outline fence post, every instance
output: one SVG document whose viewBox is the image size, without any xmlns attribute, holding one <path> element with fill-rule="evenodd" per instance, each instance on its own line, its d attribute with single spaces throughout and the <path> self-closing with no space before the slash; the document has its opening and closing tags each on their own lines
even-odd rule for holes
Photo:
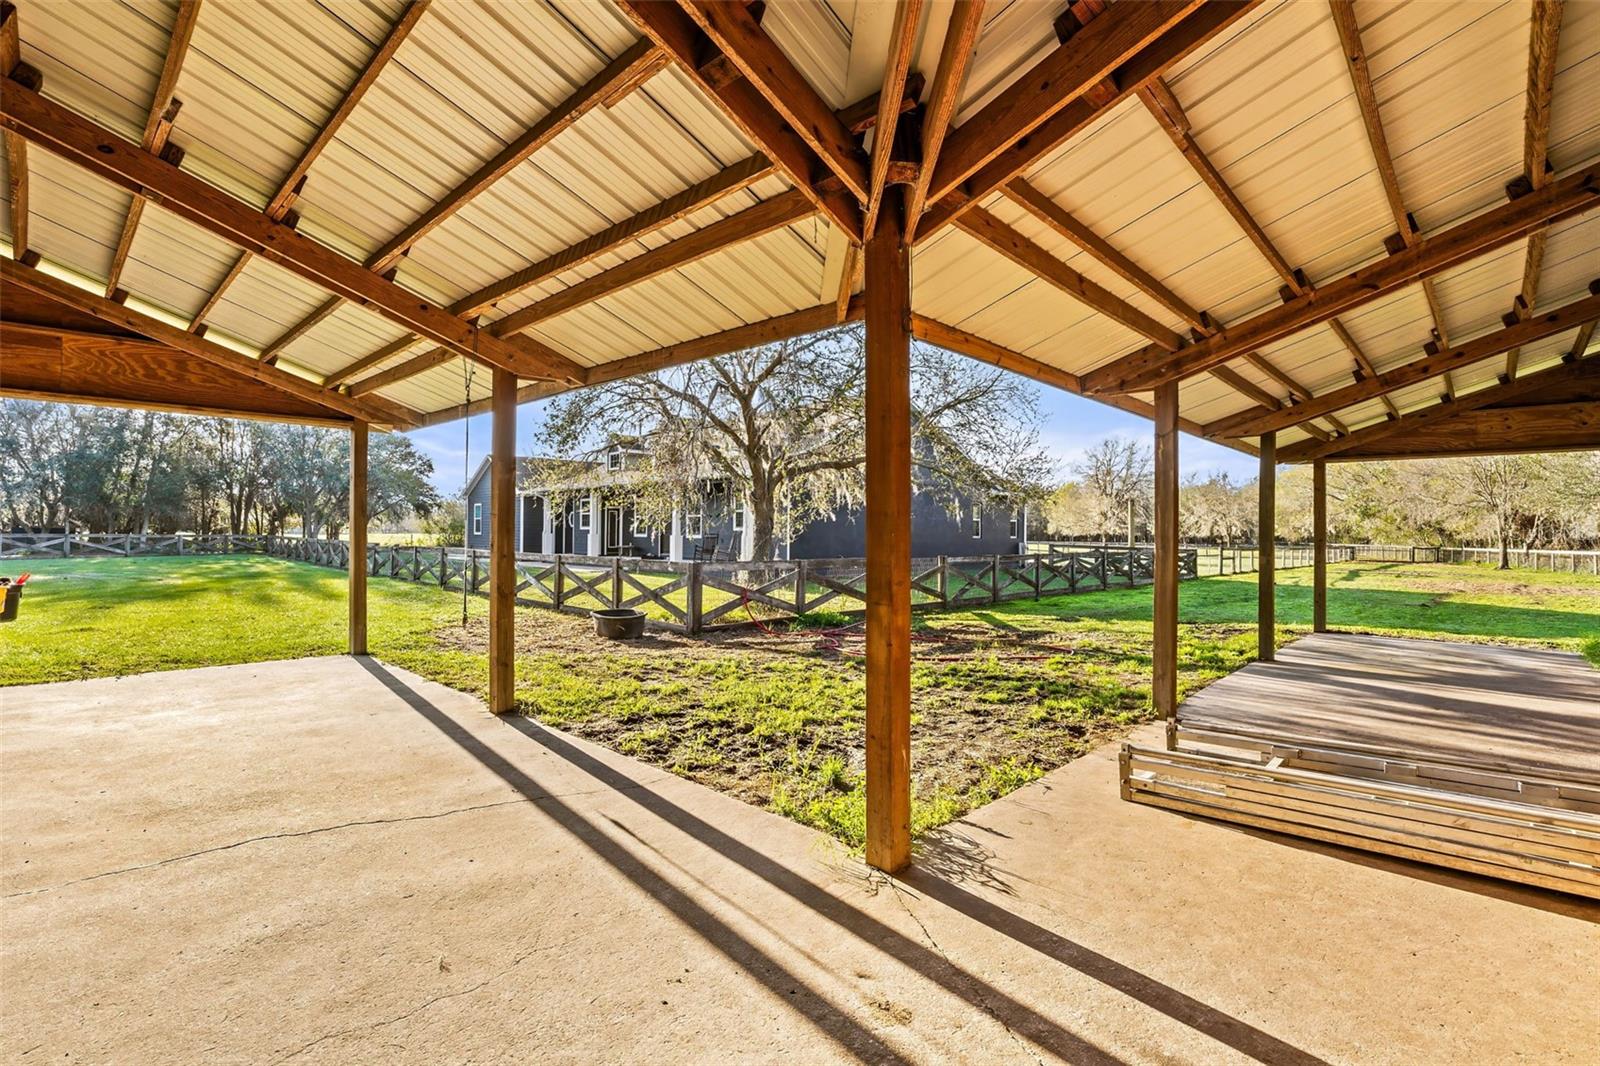
<svg viewBox="0 0 1600 1066">
<path fill-rule="evenodd" d="M 1102 589 L 1108 588 L 1107 557 L 1108 549 L 1104 546 L 1096 549 L 1097 555 L 1097 571 L 1100 585 Z"/>
<path fill-rule="evenodd" d="M 690 562 L 690 579 L 687 590 L 686 628 L 689 633 L 693 634 L 701 632 L 702 600 L 702 562 Z"/>
<path fill-rule="evenodd" d="M 948 557 L 940 554 L 937 558 L 937 582 L 941 607 L 949 607 L 948 582 Z"/>
<path fill-rule="evenodd" d="M 796 564 L 794 601 L 795 599 L 795 611 L 797 615 L 805 613 L 808 580 L 806 560 L 801 559 Z"/>
<path fill-rule="evenodd" d="M 1034 600 L 1038 600 L 1041 595 L 1041 589 L 1043 578 L 1043 570 L 1041 558 L 1037 555 L 1031 556 L 1033 567 Z"/>
<path fill-rule="evenodd" d="M 611 607 L 620 608 L 623 598 L 622 560 L 620 556 L 612 559 L 612 600 Z"/>
<path fill-rule="evenodd" d="M 553 584 L 554 608 L 559 611 L 563 604 L 565 585 L 565 576 L 562 555 L 557 553 L 555 559 L 555 570 Z"/>
<path fill-rule="evenodd" d="M 439 583 L 441 587 L 447 586 L 448 580 L 448 547 L 440 547 L 439 552 Z"/>
<path fill-rule="evenodd" d="M 991 559 L 990 588 L 992 604 L 998 604 L 1000 600 L 1000 555 L 993 555 Z"/>
</svg>

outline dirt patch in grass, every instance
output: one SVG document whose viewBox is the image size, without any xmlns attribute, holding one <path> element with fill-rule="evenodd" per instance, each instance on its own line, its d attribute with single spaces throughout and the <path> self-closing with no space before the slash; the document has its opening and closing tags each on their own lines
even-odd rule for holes
<svg viewBox="0 0 1600 1066">
<path fill-rule="evenodd" d="M 639 642 L 609 644 L 597 640 L 587 619 L 527 610 L 517 617 L 519 707 L 532 717 L 810 824 L 858 846 L 864 838 L 864 637 L 860 626 L 728 630 L 695 639 L 655 630 Z M 919 830 L 943 824 L 1124 733 L 1150 716 L 1148 625 L 967 613 L 919 619 L 913 645 L 913 824 Z M 1254 651 L 1254 630 L 1248 626 L 1184 626 L 1179 682 L 1189 690 L 1242 665 Z M 487 625 L 477 618 L 468 627 L 446 626 L 434 634 L 441 647 L 477 656 L 486 653 Z"/>
</svg>

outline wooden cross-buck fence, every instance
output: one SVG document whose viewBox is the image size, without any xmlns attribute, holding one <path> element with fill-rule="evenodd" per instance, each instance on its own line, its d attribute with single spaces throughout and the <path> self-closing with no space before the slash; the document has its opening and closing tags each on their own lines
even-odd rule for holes
<svg viewBox="0 0 1600 1066">
<path fill-rule="evenodd" d="M 516 554 L 516 603 L 580 614 L 603 608 L 636 608 L 645 612 L 651 625 L 676 632 L 693 633 L 823 613 L 848 619 L 865 611 L 866 560 L 858 558 L 756 562 L 681 562 L 623 557 L 520 553 Z M 1150 584 L 1154 561 L 1152 547 L 1049 543 L 1028 554 L 930 557 L 912 560 L 912 609 L 949 609 Z M 0 558 L 61 557 L 179 556 L 256 553 L 340 569 L 348 567 L 349 544 L 336 540 L 238 534 L 0 534 Z M 487 591 L 490 553 L 477 548 L 367 545 L 368 574 L 475 593 Z M 1188 546 L 1179 550 L 1180 579 L 1254 571 L 1258 561 L 1255 547 Z M 1329 545 L 1329 562 L 1375 559 L 1424 562 L 1472 560 L 1493 549 L 1445 549 L 1382 545 Z M 1276 547 L 1277 569 L 1311 566 L 1312 548 L 1300 544 Z M 1570 553 L 1573 568 L 1600 565 L 1600 552 Z"/>
</svg>

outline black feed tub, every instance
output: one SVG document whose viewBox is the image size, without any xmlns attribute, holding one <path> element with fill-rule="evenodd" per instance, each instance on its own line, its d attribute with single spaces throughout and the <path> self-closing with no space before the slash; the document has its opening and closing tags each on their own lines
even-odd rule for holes
<svg viewBox="0 0 1600 1066">
<path fill-rule="evenodd" d="M 641 611 L 629 608 L 595 610 L 590 612 L 597 636 L 611 640 L 638 640 L 644 635 L 646 615 Z"/>
</svg>

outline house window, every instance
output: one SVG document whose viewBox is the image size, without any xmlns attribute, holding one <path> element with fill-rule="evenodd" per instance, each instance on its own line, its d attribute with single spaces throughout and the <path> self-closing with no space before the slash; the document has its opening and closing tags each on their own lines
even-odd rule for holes
<svg viewBox="0 0 1600 1066">
<path fill-rule="evenodd" d="M 483 505 L 480 501 L 473 504 L 472 530 L 474 535 L 481 535 L 482 531 L 482 515 Z"/>
<path fill-rule="evenodd" d="M 693 539 L 697 539 L 703 536 L 703 513 L 698 510 L 687 512 L 684 519 L 684 536 Z"/>
<path fill-rule="evenodd" d="M 620 448 L 613 448 L 608 452 L 607 459 L 607 467 L 608 471 L 620 471 L 623 467 L 623 456 Z"/>
<path fill-rule="evenodd" d="M 589 498 L 585 497 L 578 502 L 578 529 L 586 531 L 591 528 L 591 502 Z"/>
<path fill-rule="evenodd" d="M 644 523 L 641 511 L 636 508 L 632 512 L 631 535 L 635 537 L 645 536 L 648 532 Z"/>
<path fill-rule="evenodd" d="M 982 536 L 982 515 L 980 510 L 976 504 L 972 508 L 972 537 L 979 540 Z"/>
<path fill-rule="evenodd" d="M 1012 539 L 1017 539 L 1019 536 L 1019 524 L 1020 514 L 1014 511 L 1010 518 L 1008 536 Z"/>
<path fill-rule="evenodd" d="M 742 532 L 745 527 L 745 509 L 741 501 L 735 501 L 732 508 L 732 528 L 734 532 Z"/>
</svg>

